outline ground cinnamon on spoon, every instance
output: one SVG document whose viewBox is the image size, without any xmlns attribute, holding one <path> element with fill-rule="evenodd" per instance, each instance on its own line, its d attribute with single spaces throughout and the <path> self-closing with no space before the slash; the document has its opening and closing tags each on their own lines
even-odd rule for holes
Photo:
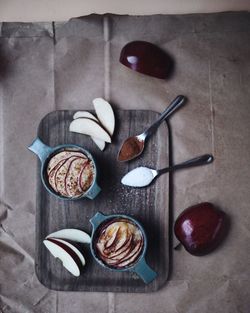
<svg viewBox="0 0 250 313">
<path fill-rule="evenodd" d="M 130 137 L 124 142 L 118 156 L 118 160 L 121 161 L 125 161 L 129 160 L 133 158 L 139 154 L 143 148 L 143 142 L 136 138 L 132 137 Z"/>
</svg>

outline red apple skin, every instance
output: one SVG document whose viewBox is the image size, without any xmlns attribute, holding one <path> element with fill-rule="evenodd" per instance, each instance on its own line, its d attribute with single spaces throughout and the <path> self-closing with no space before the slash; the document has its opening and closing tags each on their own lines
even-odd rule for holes
<svg viewBox="0 0 250 313">
<path fill-rule="evenodd" d="M 225 213 L 217 209 L 212 203 L 205 202 L 190 207 L 186 209 L 180 214 L 175 223 L 174 228 L 175 235 L 189 253 L 193 255 L 200 256 L 207 254 L 212 251 L 217 247 L 224 237 L 226 229 L 226 217 Z"/>
<path fill-rule="evenodd" d="M 146 75 L 152 76 L 157 78 L 164 79 L 168 77 L 171 65 L 171 61 L 169 56 L 165 52 L 155 45 L 149 42 L 143 41 L 133 41 L 125 45 L 121 51 L 120 58 L 120 62 L 124 65 L 131 69 Z"/>
</svg>

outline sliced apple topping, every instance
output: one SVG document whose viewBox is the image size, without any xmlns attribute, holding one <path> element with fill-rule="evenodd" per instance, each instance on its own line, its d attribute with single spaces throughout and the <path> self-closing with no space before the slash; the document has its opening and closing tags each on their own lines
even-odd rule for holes
<svg viewBox="0 0 250 313">
<path fill-rule="evenodd" d="M 106 265 L 117 268 L 122 268 L 130 265 L 136 262 L 142 250 L 143 246 L 143 236 L 139 228 L 134 224 L 128 220 L 120 219 L 110 223 L 101 230 L 99 237 L 97 240 L 96 247 L 98 256 Z"/>
<path fill-rule="evenodd" d="M 65 150 L 53 156 L 49 161 L 47 168 L 47 175 L 48 181 L 52 189 L 59 194 L 65 197 L 71 198 L 80 196 L 89 189 L 93 181 L 95 172 L 94 166 L 93 162 L 89 159 L 87 157 L 84 153 L 71 150 Z"/>
</svg>

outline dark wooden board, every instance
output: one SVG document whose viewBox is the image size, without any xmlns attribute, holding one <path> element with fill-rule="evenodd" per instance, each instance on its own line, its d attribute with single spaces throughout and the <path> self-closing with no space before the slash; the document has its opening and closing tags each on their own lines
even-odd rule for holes
<svg viewBox="0 0 250 313">
<path fill-rule="evenodd" d="M 95 200 L 84 199 L 76 201 L 62 201 L 47 193 L 40 180 L 40 164 L 38 160 L 37 175 L 37 200 L 36 223 L 36 273 L 41 283 L 50 289 L 66 291 L 81 291 L 142 292 L 157 291 L 166 281 L 168 276 L 169 264 L 169 175 L 163 175 L 150 186 L 142 189 L 125 187 L 120 182 L 121 178 L 130 170 L 141 165 L 157 168 L 168 166 L 169 160 L 169 141 L 167 124 L 163 123 L 158 130 L 149 140 L 143 155 L 131 162 L 121 163 L 116 161 L 117 153 L 122 142 L 128 136 L 140 133 L 158 117 L 158 112 L 135 110 L 130 111 L 118 110 L 115 112 L 116 118 L 116 129 L 112 144 L 108 144 L 104 152 L 100 151 L 92 141 L 90 137 L 67 131 L 75 111 L 54 111 L 45 116 L 41 122 L 38 131 L 38 136 L 47 144 L 51 146 L 67 143 L 79 144 L 92 153 L 96 160 L 99 170 L 99 184 L 103 190 Z M 107 270 L 98 265 L 92 258 L 87 247 L 83 247 L 86 258 L 86 265 L 81 276 L 77 279 L 65 270 L 60 262 L 52 256 L 42 243 L 43 239 L 50 233 L 63 228 L 77 228 L 91 233 L 91 227 L 89 220 L 98 210 L 106 214 L 123 213 L 131 215 L 140 221 L 143 225 L 147 234 L 149 244 L 146 259 L 149 265 L 158 273 L 158 277 L 147 286 L 135 273 L 126 272 L 120 273 Z"/>
</svg>

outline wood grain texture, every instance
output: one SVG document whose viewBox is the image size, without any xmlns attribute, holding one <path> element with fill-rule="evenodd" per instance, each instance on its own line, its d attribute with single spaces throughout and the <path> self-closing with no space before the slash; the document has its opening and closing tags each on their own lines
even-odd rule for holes
<svg viewBox="0 0 250 313">
<path fill-rule="evenodd" d="M 60 200 L 49 194 L 42 185 L 40 177 L 40 165 L 38 161 L 37 172 L 37 200 L 36 223 L 36 273 L 41 283 L 50 289 L 68 291 L 148 292 L 157 290 L 167 281 L 169 266 L 169 176 L 164 174 L 150 186 L 142 189 L 126 187 L 120 183 L 121 178 L 131 169 L 142 165 L 154 168 L 162 168 L 169 165 L 169 141 L 167 124 L 163 123 L 158 130 L 148 141 L 144 153 L 138 158 L 130 162 L 120 163 L 116 161 L 117 154 L 122 141 L 130 135 L 139 134 L 149 125 L 156 120 L 158 113 L 150 111 L 134 110 L 118 110 L 115 112 L 116 118 L 116 129 L 112 144 L 108 144 L 104 152 L 99 151 L 89 136 L 68 132 L 68 128 L 75 111 L 54 111 L 45 116 L 41 122 L 38 131 L 38 136 L 47 144 L 51 146 L 67 143 L 79 144 L 93 154 L 98 166 L 98 181 L 102 191 L 95 200 L 83 199 L 75 201 L 66 201 Z M 143 224 L 148 238 L 148 248 L 146 259 L 149 265 L 158 273 L 158 277 L 147 286 L 135 273 L 125 272 L 112 272 L 101 267 L 93 260 L 87 246 L 82 247 L 87 263 L 80 277 L 76 278 L 66 271 L 58 260 L 52 257 L 42 242 L 49 233 L 65 228 L 77 228 L 91 233 L 91 226 L 88 220 L 98 211 L 107 214 L 122 213 L 131 215 Z"/>
</svg>

